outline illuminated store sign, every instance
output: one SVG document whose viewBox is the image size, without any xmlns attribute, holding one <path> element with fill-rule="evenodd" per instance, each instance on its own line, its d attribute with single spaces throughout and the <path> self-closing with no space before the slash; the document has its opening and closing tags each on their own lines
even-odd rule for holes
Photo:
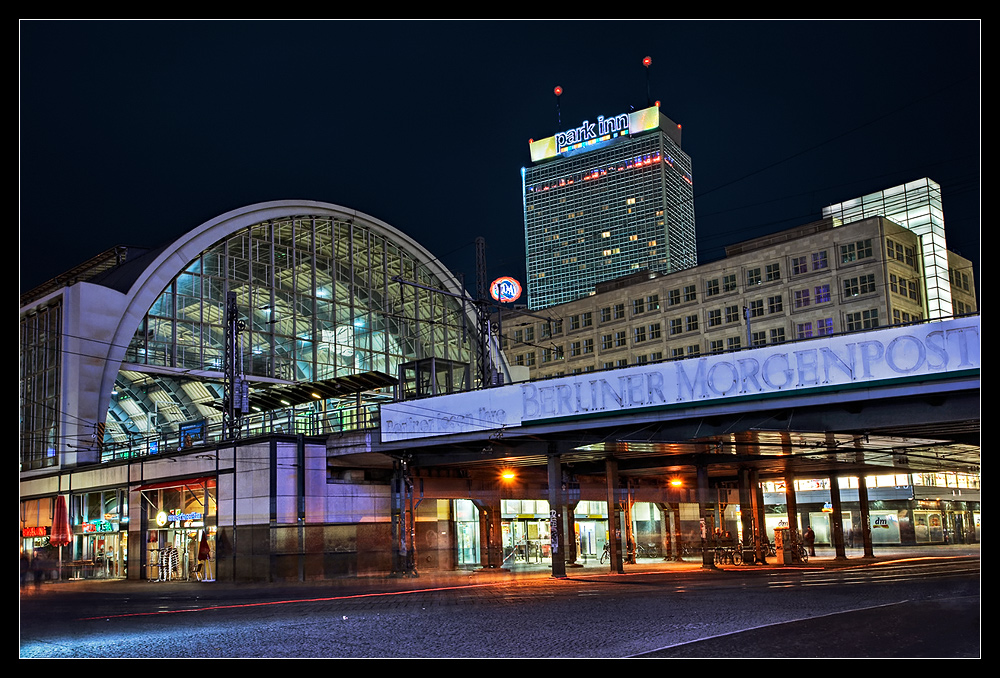
<svg viewBox="0 0 1000 678">
<path fill-rule="evenodd" d="M 804 394 L 855 385 L 871 387 L 900 380 L 964 374 L 977 379 L 980 366 L 980 321 L 978 317 L 829 337 L 741 351 L 591 373 L 439 397 L 430 409 L 424 402 L 418 409 L 405 403 L 384 404 L 381 412 L 383 441 L 516 427 L 548 420 L 613 415 L 632 410 L 664 409 L 714 403 L 724 399 Z"/>
<path fill-rule="evenodd" d="M 170 525 L 175 527 L 176 523 L 191 521 L 199 521 L 203 520 L 203 513 L 198 512 L 182 513 L 176 509 L 172 509 L 169 513 L 161 511 L 155 516 L 155 521 L 158 526 L 163 527 Z"/>
<path fill-rule="evenodd" d="M 47 530 L 48 528 L 44 526 L 40 526 L 38 527 L 27 527 L 22 529 L 22 537 L 43 537 L 48 536 Z"/>
<path fill-rule="evenodd" d="M 517 300 L 521 295 L 522 288 L 519 282 L 515 279 L 508 276 L 504 276 L 493 281 L 490 288 L 493 299 L 502 302 L 508 303 Z"/>
<path fill-rule="evenodd" d="M 622 136 L 632 135 L 658 128 L 660 124 L 659 108 L 656 106 L 626 114 L 622 114 L 607 118 L 599 115 L 596 122 L 584 121 L 580 126 L 541 140 L 530 142 L 531 160 L 535 162 L 573 151 L 588 150 L 600 144 Z"/>
</svg>

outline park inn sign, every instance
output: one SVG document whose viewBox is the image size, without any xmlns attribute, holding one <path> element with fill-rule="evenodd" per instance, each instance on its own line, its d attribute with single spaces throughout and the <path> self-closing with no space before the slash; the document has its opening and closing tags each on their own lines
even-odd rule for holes
<svg viewBox="0 0 1000 678">
<path fill-rule="evenodd" d="M 626 411 L 706 404 L 734 398 L 762 398 L 858 385 L 878 385 L 906 379 L 979 373 L 980 365 L 980 320 L 978 316 L 770 346 L 756 349 L 571 376 L 387 405 L 382 407 L 382 438 L 384 442 L 516 427 L 563 418 L 619 414 Z"/>
</svg>

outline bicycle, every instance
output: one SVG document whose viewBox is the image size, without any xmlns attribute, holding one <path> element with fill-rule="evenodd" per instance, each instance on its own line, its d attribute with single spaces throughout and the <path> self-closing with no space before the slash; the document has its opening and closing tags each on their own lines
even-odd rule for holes
<svg viewBox="0 0 1000 678">
<path fill-rule="evenodd" d="M 722 564 L 741 565 L 743 561 L 742 554 L 742 546 L 738 544 L 737 546 L 720 546 L 715 548 L 714 560 L 716 564 Z"/>
</svg>

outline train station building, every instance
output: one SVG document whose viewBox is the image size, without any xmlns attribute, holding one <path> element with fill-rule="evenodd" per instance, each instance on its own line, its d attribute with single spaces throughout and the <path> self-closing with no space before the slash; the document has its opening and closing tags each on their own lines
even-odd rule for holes
<svg viewBox="0 0 1000 678">
<path fill-rule="evenodd" d="M 568 342 L 555 372 L 532 372 L 517 356 L 526 351 L 525 327 L 502 321 L 507 356 L 498 345 L 480 346 L 480 306 L 420 243 L 373 217 L 326 203 L 287 201 L 254 205 L 219 216 L 155 251 L 117 248 L 20 297 L 20 548 L 59 557 L 65 577 L 151 580 L 299 580 L 460 568 L 516 568 L 519 563 L 548 562 L 556 572 L 610 548 L 613 568 L 637 558 L 704 558 L 703 545 L 727 532 L 759 557 L 760 540 L 809 526 L 832 545 L 927 544 L 979 540 L 979 315 L 962 263 L 948 258 L 953 309 L 927 315 L 899 281 L 923 280 L 921 265 L 907 265 L 906 250 L 920 245 L 893 222 L 869 214 L 860 236 L 845 224 L 819 230 L 833 271 L 795 279 L 797 258 L 811 255 L 791 236 L 772 248 L 780 280 L 725 299 L 742 307 L 781 293 L 784 342 L 771 340 L 779 318 L 753 315 L 748 342 L 728 345 L 739 324 L 712 325 L 714 305 L 701 305 L 714 272 L 697 279 L 697 301 L 678 305 L 679 317 L 697 314 L 704 329 L 679 338 L 680 354 L 669 344 L 673 277 L 657 277 L 658 288 L 621 287 L 647 306 L 619 320 L 628 340 L 621 357 L 603 358 L 601 304 L 570 313 L 551 307 Z M 822 316 L 839 319 L 832 329 L 807 336 L 791 329 L 815 318 L 796 306 L 794 291 L 828 284 L 831 299 L 818 302 Z M 591 313 L 594 362 L 571 362 L 573 317 Z M 868 241 L 875 264 L 840 261 L 843 245 Z M 878 324 L 865 323 L 844 281 L 856 277 L 864 308 L 877 309 Z M 484 360 L 498 368 L 501 386 L 481 377 Z M 878 271 L 875 293 L 861 292 L 860 279 Z M 633 333 L 641 325 L 648 329 L 641 343 Z M 746 282 L 746 260 L 737 269 Z"/>
</svg>

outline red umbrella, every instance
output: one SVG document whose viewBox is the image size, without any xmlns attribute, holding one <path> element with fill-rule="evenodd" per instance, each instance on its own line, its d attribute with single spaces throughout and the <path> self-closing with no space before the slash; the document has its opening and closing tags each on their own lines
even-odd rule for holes
<svg viewBox="0 0 1000 678">
<path fill-rule="evenodd" d="M 55 511 L 50 542 L 53 546 L 62 546 L 69 545 L 72 541 L 72 534 L 69 522 L 67 506 L 65 497 L 61 495 L 56 498 Z"/>
<path fill-rule="evenodd" d="M 59 577 L 62 578 L 62 547 L 72 543 L 72 535 L 69 523 L 68 513 L 65 496 L 60 495 L 56 497 L 55 511 L 52 529 L 52 533 L 50 537 L 50 544 L 59 547 Z"/>
</svg>

